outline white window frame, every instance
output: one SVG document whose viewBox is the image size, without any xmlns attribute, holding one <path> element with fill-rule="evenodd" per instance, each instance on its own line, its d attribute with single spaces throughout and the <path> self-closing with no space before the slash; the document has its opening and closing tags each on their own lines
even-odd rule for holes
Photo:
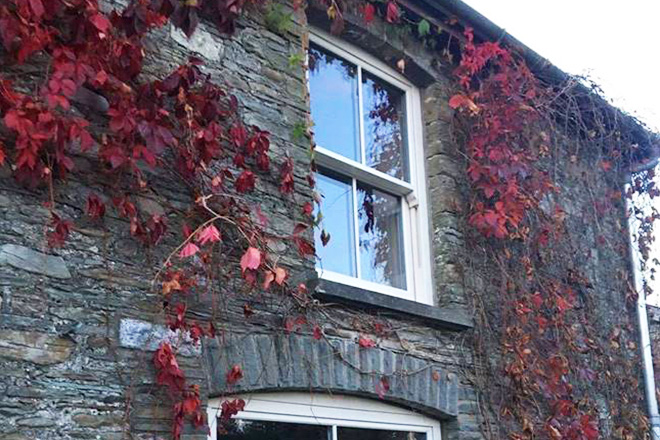
<svg viewBox="0 0 660 440">
<path fill-rule="evenodd" d="M 353 277 L 317 267 L 317 272 L 322 279 L 360 288 L 430 305 L 434 305 L 434 298 L 431 277 L 431 260 L 429 226 L 426 191 L 426 180 L 421 101 L 419 89 L 398 72 L 376 58 L 330 34 L 315 28 L 310 30 L 310 42 L 339 56 L 358 67 L 358 86 L 360 142 L 363 151 L 365 145 L 362 109 L 362 88 L 361 73 L 363 68 L 373 75 L 405 92 L 406 100 L 406 118 L 408 157 L 410 183 L 400 180 L 317 145 L 315 159 L 317 164 L 400 197 L 402 202 L 402 228 L 404 239 L 404 258 L 406 274 L 406 290 L 360 279 L 359 232 L 355 226 L 355 236 L 357 277 Z M 354 211 L 357 211 L 356 189 L 353 188 Z M 364 150 L 360 157 L 364 157 Z"/>
<path fill-rule="evenodd" d="M 305 424 L 322 425 L 332 427 L 332 437 L 328 440 L 337 440 L 337 427 L 348 427 L 426 433 L 426 440 L 441 440 L 441 426 L 438 420 L 398 407 L 374 400 L 358 398 L 350 396 L 293 392 L 289 393 L 267 393 L 244 396 L 232 396 L 228 399 L 242 398 L 246 403 L 245 409 L 232 418 L 235 419 L 285 422 Z M 217 435 L 217 425 L 223 399 L 210 399 L 207 410 L 210 432 L 207 440 L 221 440 Z"/>
</svg>

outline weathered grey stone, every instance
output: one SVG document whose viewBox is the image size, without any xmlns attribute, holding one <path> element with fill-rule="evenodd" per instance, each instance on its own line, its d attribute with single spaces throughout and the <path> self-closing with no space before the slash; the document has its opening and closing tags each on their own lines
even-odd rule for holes
<svg viewBox="0 0 660 440">
<path fill-rule="evenodd" d="M 32 440 L 32 438 L 22 434 L 13 432 L 15 433 L 10 433 L 4 434 L 0 433 L 0 440 Z"/>
<path fill-rule="evenodd" d="M 138 206 L 140 210 L 152 215 L 162 216 L 165 215 L 165 210 L 163 206 L 159 203 L 151 198 L 143 197 L 138 197 L 137 200 Z"/>
<path fill-rule="evenodd" d="M 17 425 L 35 428 L 42 428 L 51 427 L 55 425 L 55 421 L 53 419 L 46 417 L 32 417 L 18 420 Z"/>
<path fill-rule="evenodd" d="M 122 276 L 121 273 L 104 269 L 85 269 L 79 271 L 80 275 L 97 280 L 114 284 L 145 289 L 149 287 L 149 281 L 144 279 Z"/>
<path fill-rule="evenodd" d="M 0 264 L 5 264 L 21 270 L 60 279 L 70 279 L 71 275 L 62 257 L 45 254 L 34 250 L 24 246 L 12 244 L 5 244 L 0 247 Z"/>
<path fill-rule="evenodd" d="M 212 36 L 208 31 L 204 30 L 204 25 L 198 27 L 195 33 L 189 38 L 180 30 L 173 27 L 172 25 L 170 32 L 172 39 L 188 49 L 201 55 L 208 60 L 213 61 L 217 61 L 221 59 L 224 52 L 224 48 L 221 40 Z"/>
<path fill-rule="evenodd" d="M 66 361 L 70 356 L 74 347 L 74 343 L 70 340 L 55 335 L 37 332 L 9 330 L 0 330 L 0 357 L 16 360 L 32 362 L 41 365 L 47 365 L 59 363 Z"/>
<path fill-rule="evenodd" d="M 0 208 L 9 207 L 11 204 L 11 199 L 4 195 L 0 194 Z"/>
<path fill-rule="evenodd" d="M 119 415 L 97 414 L 90 414 L 80 413 L 72 416 L 72 420 L 79 425 L 85 427 L 92 428 L 96 428 L 104 426 L 110 426 L 117 425 L 121 423 L 121 418 Z"/>
</svg>

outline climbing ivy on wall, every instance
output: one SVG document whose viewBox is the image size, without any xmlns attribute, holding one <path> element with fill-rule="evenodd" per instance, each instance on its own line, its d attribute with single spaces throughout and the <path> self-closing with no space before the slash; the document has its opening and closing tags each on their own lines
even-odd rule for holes
<svg viewBox="0 0 660 440">
<path fill-rule="evenodd" d="M 306 285 L 289 286 L 290 275 L 267 246 L 275 240 L 290 240 L 303 258 L 315 254 L 308 232 L 315 222 L 311 202 L 306 203 L 287 237 L 267 232 L 267 217 L 247 199 L 260 178 L 277 179 L 282 199 L 294 204 L 294 162 L 289 156 L 272 165 L 269 133 L 242 120 L 239 101 L 228 87 L 211 81 L 196 58 L 155 79 L 144 74 L 147 34 L 172 23 L 190 37 L 203 17 L 210 17 L 220 32 L 230 34 L 236 31 L 236 21 L 247 8 L 261 8 L 270 27 L 286 32 L 288 17 L 282 6 L 248 0 L 134 0 L 122 11 L 103 12 L 96 0 L 6 0 L 0 7 L 1 60 L 8 65 L 34 64 L 40 68 L 33 79 L 0 77 L 0 165 L 10 162 L 15 179 L 30 187 L 46 189 L 50 222 L 47 237 L 50 246 L 63 246 L 75 224 L 58 210 L 55 185 L 78 171 L 73 157 L 83 154 L 96 157 L 107 194 L 90 194 L 84 209 L 90 220 L 100 222 L 110 208 L 128 223 L 130 234 L 147 247 L 157 246 L 168 232 L 181 236 L 153 281 L 162 294 L 169 328 L 187 333 L 193 341 L 215 336 L 214 324 L 189 317 L 186 295 L 218 276 L 217 271 L 243 281 L 247 289 L 277 290 L 305 309 L 310 303 Z M 476 359 L 483 359 L 485 346 L 497 352 L 501 363 L 478 365 L 488 384 L 508 402 L 483 413 L 502 417 L 502 431 L 492 432 L 490 419 L 483 430 L 492 438 L 536 438 L 586 440 L 601 438 L 596 401 L 590 397 L 592 389 L 607 396 L 614 421 L 614 434 L 621 439 L 643 438 L 647 430 L 646 418 L 640 413 L 638 376 L 628 373 L 638 365 L 630 329 L 615 328 L 610 336 L 594 335 L 582 293 L 591 284 L 573 259 L 566 237 L 566 215 L 549 165 L 561 146 L 573 139 L 580 145 L 597 145 L 601 173 L 624 165 L 633 146 L 621 127 L 595 117 L 586 121 L 570 92 L 543 85 L 515 52 L 495 42 L 476 42 L 473 33 L 450 20 L 444 30 L 407 11 L 398 1 L 322 0 L 334 32 L 342 32 L 348 12 L 358 14 L 367 26 L 378 19 L 397 29 L 405 28 L 430 47 L 443 31 L 459 36 L 463 51 L 455 69 L 456 91 L 447 104 L 457 111 L 457 137 L 465 142 L 466 174 L 472 192 L 467 221 L 489 256 L 485 266 L 496 271 L 501 281 L 500 292 L 478 292 L 498 299 L 500 330 L 490 333 L 486 314 L 477 312 Z M 198 387 L 188 384 L 176 356 L 176 347 L 164 342 L 152 357 L 158 383 L 167 389 L 172 400 L 172 437 L 178 440 L 186 421 L 199 428 L 207 427 Z M 164 170 L 178 177 L 194 196 L 181 231 L 170 231 L 165 217 L 140 213 L 133 195 L 150 186 L 152 170 Z M 213 254 L 238 248 L 237 265 L 213 266 Z M 316 339 L 324 338 L 320 326 L 302 318 L 285 320 L 286 330 L 309 325 Z M 221 422 L 242 411 L 245 402 L 235 399 L 222 402 Z M 226 373 L 229 386 L 243 379 L 238 364 Z M 386 378 L 380 379 L 376 392 L 384 396 L 390 387 Z M 368 350 L 375 341 L 361 336 L 359 346 Z M 304 2 L 293 0 L 291 9 L 302 12 Z M 307 180 L 313 187 L 313 163 Z M 616 206 L 616 197 L 600 203 Z M 622 286 L 630 276 L 621 274 Z M 310 134 L 310 126 L 298 131 Z M 405 62 L 396 65 L 405 71 Z"/>
<path fill-rule="evenodd" d="M 227 245 L 243 251 L 236 277 L 242 277 L 249 288 L 275 286 L 285 290 L 288 272 L 273 261 L 266 251 L 268 241 L 274 239 L 265 232 L 263 213 L 246 200 L 245 195 L 254 191 L 259 175 L 268 175 L 275 166 L 283 199 L 289 198 L 294 189 L 293 162 L 290 157 L 273 166 L 269 155 L 270 134 L 255 126 L 247 126 L 241 119 L 238 100 L 226 87 L 216 84 L 202 72 L 200 60 L 195 58 L 158 79 L 147 80 L 143 68 L 146 53 L 145 36 L 170 22 L 192 36 L 202 14 L 214 17 L 219 31 L 231 34 L 241 10 L 253 2 L 226 0 L 182 3 L 174 0 L 135 0 L 122 11 L 102 12 L 96 0 L 11 0 L 0 5 L 0 36 L 4 50 L 3 63 L 20 65 L 30 62 L 40 67 L 37 77 L 28 81 L 0 79 L 0 114 L 4 131 L 0 148 L 0 165 L 10 161 L 15 179 L 30 187 L 46 187 L 50 196 L 46 204 L 50 212 L 48 243 L 55 248 L 64 245 L 74 225 L 59 212 L 53 186 L 77 171 L 73 156 L 84 153 L 98 158 L 100 178 L 111 193 L 90 195 L 84 209 L 92 221 L 101 221 L 109 208 L 128 222 L 131 235 L 148 247 L 157 246 L 169 229 L 165 217 L 140 212 L 132 195 L 148 187 L 153 170 L 168 170 L 181 179 L 182 186 L 190 187 L 194 200 L 181 233 L 181 244 L 173 250 L 154 280 L 161 288 L 170 329 L 184 331 L 195 341 L 216 334 L 212 323 L 193 322 L 187 315 L 186 295 L 200 284 L 200 279 L 210 267 L 212 254 Z M 174 347 L 164 342 L 155 354 L 156 381 L 167 388 L 173 401 L 173 438 L 179 438 L 186 419 L 198 427 L 207 426 L 197 386 L 189 385 L 177 361 Z M 315 252 L 304 231 L 308 226 L 300 222 L 285 239 L 292 240 L 303 257 Z M 237 402 L 227 402 L 224 413 L 226 418 L 242 406 Z M 239 367 L 228 374 L 228 384 L 241 379 Z M 305 285 L 298 287 L 295 294 L 306 295 Z M 199 261 L 208 265 L 200 269 Z"/>
</svg>

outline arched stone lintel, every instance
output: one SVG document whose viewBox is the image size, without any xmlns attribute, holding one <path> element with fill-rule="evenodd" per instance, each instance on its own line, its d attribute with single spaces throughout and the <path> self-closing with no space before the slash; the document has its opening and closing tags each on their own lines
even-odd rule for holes
<svg viewBox="0 0 660 440">
<path fill-rule="evenodd" d="M 382 393 L 382 400 L 404 406 L 436 418 L 446 419 L 457 416 L 458 380 L 455 374 L 448 373 L 437 364 L 405 354 L 379 348 L 363 348 L 353 341 L 341 339 L 319 340 L 303 335 L 248 334 L 233 336 L 233 341 L 222 344 L 216 339 L 205 342 L 204 350 L 207 366 L 210 397 L 241 393 L 287 391 L 314 391 L 338 393 L 376 399 L 380 399 L 378 385 L 383 377 L 387 378 L 389 389 Z M 234 384 L 227 384 L 227 374 L 236 365 L 240 365 L 244 377 Z"/>
</svg>

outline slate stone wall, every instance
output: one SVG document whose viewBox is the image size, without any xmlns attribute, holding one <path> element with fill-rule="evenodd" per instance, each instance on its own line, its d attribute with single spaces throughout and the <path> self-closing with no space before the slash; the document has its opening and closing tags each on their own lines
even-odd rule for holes
<svg viewBox="0 0 660 440">
<path fill-rule="evenodd" d="M 5 167 L 0 170 L 0 440 L 55 439 L 150 439 L 167 436 L 170 429 L 168 397 L 155 386 L 151 357 L 160 340 L 180 341 L 180 336 L 164 327 L 160 307 L 161 295 L 151 287 L 151 279 L 168 250 L 177 244 L 174 237 L 166 238 L 159 251 L 145 252 L 129 237 L 127 223 L 111 215 L 100 225 L 87 222 L 79 209 L 90 191 L 103 193 L 91 157 L 78 157 L 75 164 L 86 172 L 59 188 L 56 196 L 65 215 L 76 221 L 76 229 L 63 249 L 48 250 L 43 232 L 49 216 L 43 206 L 46 194 L 16 186 Z M 368 310 L 333 303 L 324 307 L 323 342 L 312 340 L 309 327 L 287 335 L 282 322 L 296 313 L 295 306 L 279 298 L 243 294 L 232 285 L 222 285 L 222 304 L 210 304 L 207 297 L 190 306 L 196 315 L 215 319 L 219 337 L 198 347 L 184 340 L 179 360 L 190 382 L 199 384 L 204 397 L 222 396 L 233 391 L 318 389 L 376 398 L 374 385 L 381 375 L 393 375 L 391 392 L 385 399 L 442 418 L 445 440 L 480 440 L 478 392 L 471 383 L 471 332 L 452 329 L 412 315 L 374 307 Z M 194 52 L 207 62 L 205 69 L 216 81 L 228 83 L 239 97 L 246 121 L 272 133 L 273 163 L 287 152 L 296 160 L 296 198 L 302 204 L 312 196 L 304 178 L 309 168 L 306 141 L 292 139 L 292 126 L 306 119 L 303 70 L 289 67 L 289 56 L 300 52 L 300 37 L 306 23 L 297 22 L 283 35 L 266 29 L 263 16 L 253 15 L 241 21 L 238 33 L 229 39 L 220 35 L 205 21 L 191 41 L 169 27 L 152 35 L 147 74 L 161 76 Z M 406 56 L 410 79 L 422 89 L 429 203 L 435 294 L 438 306 L 469 316 L 473 310 L 465 287 L 487 289 L 488 280 L 465 270 L 465 186 L 463 157 L 451 137 L 452 114 L 446 103 L 451 93 L 448 66 L 407 36 L 391 35 L 381 23 L 364 30 L 358 19 L 349 17 L 345 38 L 391 64 Z M 167 215 L 171 230 L 178 230 L 178 211 L 190 198 L 175 179 L 152 175 L 157 190 L 139 196 L 141 210 Z M 286 234 L 300 214 L 300 207 L 283 207 L 275 178 L 261 180 L 254 200 L 271 219 L 272 230 Z M 275 249 L 294 276 L 292 283 L 314 279 L 313 260 L 302 260 L 286 242 Z M 376 321 L 386 324 L 387 333 L 376 337 L 378 348 L 361 350 L 355 342 Z M 625 261 L 618 259 L 590 266 L 605 286 Z M 226 369 L 235 362 L 243 365 L 246 377 L 233 389 L 224 386 Z M 309 20 L 318 27 L 328 26 L 322 10 L 312 10 Z M 274 361 L 255 359 L 255 347 L 262 351 L 275 350 Z M 572 201 L 575 213 L 581 210 L 588 196 L 581 194 Z M 205 439 L 204 432 L 187 430 L 187 439 Z M 255 313 L 247 319 L 242 309 L 248 303 Z M 290 366 L 301 378 L 286 376 L 283 370 Z M 286 345 L 309 347 L 298 351 L 282 348 Z"/>
</svg>

